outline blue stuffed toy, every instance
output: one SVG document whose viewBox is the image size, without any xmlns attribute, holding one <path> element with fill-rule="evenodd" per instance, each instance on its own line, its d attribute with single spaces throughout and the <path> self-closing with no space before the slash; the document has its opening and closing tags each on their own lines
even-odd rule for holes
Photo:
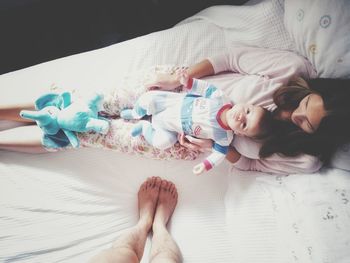
<svg viewBox="0 0 350 263">
<path fill-rule="evenodd" d="M 42 143 L 49 148 L 58 148 L 72 145 L 74 148 L 79 147 L 79 141 L 75 133 L 76 132 L 81 132 L 94 131 L 98 133 L 106 134 L 109 129 L 109 122 L 103 118 L 98 116 L 99 107 L 103 99 L 103 96 L 99 94 L 95 94 L 91 99 L 72 102 L 70 92 L 65 92 L 61 94 L 49 93 L 38 98 L 35 103 L 36 111 L 22 110 L 20 113 L 21 117 L 28 119 L 34 120 L 44 133 Z"/>
</svg>

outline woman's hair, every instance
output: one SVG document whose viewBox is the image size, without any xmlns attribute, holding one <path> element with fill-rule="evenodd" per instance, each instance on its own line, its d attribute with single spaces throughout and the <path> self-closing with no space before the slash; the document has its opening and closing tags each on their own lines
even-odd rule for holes
<svg viewBox="0 0 350 263">
<path fill-rule="evenodd" d="M 252 138 L 256 140 L 263 141 L 270 137 L 273 133 L 274 120 L 273 115 L 271 112 L 264 108 L 262 108 L 264 112 L 258 124 L 259 128 L 258 135 L 256 135 L 253 137 Z"/>
<path fill-rule="evenodd" d="M 274 94 L 273 99 L 278 108 L 274 113 L 281 111 L 294 111 L 298 106 L 301 100 L 309 94 L 319 94 L 323 100 L 326 116 L 323 117 L 317 130 L 312 135 L 305 132 L 291 122 L 276 120 L 273 123 L 273 134 L 263 142 L 260 152 L 260 157 L 266 157 L 276 153 L 282 154 L 286 156 L 296 156 L 303 153 L 319 157 L 324 163 L 328 163 L 338 147 L 350 141 L 350 79 L 328 79 L 324 78 L 314 79 L 307 81 L 300 78 L 292 81 L 286 86 L 279 88 Z"/>
</svg>

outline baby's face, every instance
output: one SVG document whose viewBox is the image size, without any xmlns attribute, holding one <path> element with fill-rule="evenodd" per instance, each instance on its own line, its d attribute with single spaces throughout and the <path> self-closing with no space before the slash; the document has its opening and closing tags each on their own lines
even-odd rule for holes
<svg viewBox="0 0 350 263">
<path fill-rule="evenodd" d="M 260 131 L 260 121 L 265 113 L 264 109 L 262 107 L 256 106 L 249 104 L 235 104 L 231 109 L 227 111 L 226 115 L 226 119 L 228 126 L 232 129 L 235 134 L 239 135 L 243 135 L 249 137 L 253 137 L 258 135 Z"/>
</svg>

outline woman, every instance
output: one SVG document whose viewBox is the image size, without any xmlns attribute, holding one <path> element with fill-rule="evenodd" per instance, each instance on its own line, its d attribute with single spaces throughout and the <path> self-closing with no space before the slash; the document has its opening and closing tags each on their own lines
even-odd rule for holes
<svg viewBox="0 0 350 263">
<path fill-rule="evenodd" d="M 171 217 L 176 206 L 178 198 L 178 193 L 176 187 L 172 182 L 157 177 L 153 177 L 147 179 L 141 186 L 138 193 L 138 201 L 139 219 L 136 225 L 124 231 L 110 248 L 103 250 L 89 261 L 91 263 L 102 263 L 121 262 L 136 263 L 141 261 L 143 254 L 148 234 L 152 228 L 152 236 L 151 241 L 152 243 L 149 262 L 157 262 L 178 263 L 183 261 L 180 250 L 174 239 L 169 232 L 167 228 L 167 224 Z"/>
<path fill-rule="evenodd" d="M 275 134 L 269 139 L 262 143 L 255 142 L 250 139 L 237 136 L 234 140 L 233 146 L 226 158 L 238 168 L 245 170 L 253 170 L 276 173 L 316 172 L 321 166 L 322 162 L 327 163 L 337 148 L 349 140 L 350 130 L 347 120 L 350 116 L 350 80 L 338 79 L 315 79 L 316 73 L 311 64 L 304 58 L 293 53 L 268 49 L 248 47 L 239 47 L 221 55 L 207 59 L 188 68 L 187 72 L 190 77 L 200 78 L 205 77 L 216 86 L 222 88 L 234 103 L 245 102 L 264 107 L 273 112 L 276 121 Z M 171 90 L 180 85 L 178 75 L 158 74 L 152 82 L 148 83 L 149 87 Z M 196 150 L 208 146 L 208 142 L 188 137 L 189 143 L 182 135 L 179 142 L 191 149 Z M 304 80 L 312 78 L 308 82 Z"/>
<path fill-rule="evenodd" d="M 221 89 L 236 103 L 243 102 L 261 106 L 274 113 L 275 118 L 279 121 L 274 136 L 262 144 L 243 137 L 235 137 L 233 147 L 226 158 L 238 168 L 242 169 L 284 174 L 317 171 L 322 165 L 322 161 L 328 161 L 336 148 L 348 139 L 349 125 L 342 121 L 350 116 L 349 104 L 350 96 L 349 80 L 331 80 L 317 79 L 307 82 L 301 79 L 311 79 L 315 77 L 316 73 L 311 64 L 306 59 L 291 52 L 260 48 L 246 47 L 237 47 L 224 54 L 203 61 L 188 68 L 187 72 L 190 77 L 198 78 L 207 77 L 210 82 Z M 31 151 L 44 151 L 40 144 L 40 138 L 38 128 L 32 138 L 21 136 L 22 130 L 0 132 L 0 148 L 12 150 Z M 158 88 L 171 91 L 181 85 L 177 74 L 165 73 L 158 73 L 146 86 L 150 88 Z M 198 142 L 195 138 L 189 138 L 194 144 L 186 143 L 184 136 L 180 137 L 179 142 L 193 150 L 198 150 Z M 0 108 L 0 119 L 10 118 L 19 109 L 5 110 Z M 191 151 L 186 152 L 182 151 L 179 155 L 185 158 L 189 155 Z M 104 141 L 106 137 L 95 139 L 99 142 Z M 125 125 L 118 125 L 116 129 L 122 129 Z M 303 78 L 293 82 L 290 82 L 298 77 Z M 115 143 L 122 143 L 126 140 L 120 140 Z M 18 144 L 19 139 L 23 139 L 22 143 Z M 29 127 L 21 127 L 21 129 L 29 129 Z M 193 159 L 194 155 L 187 159 Z M 141 150 L 140 154 L 146 152 Z M 204 141 L 200 141 L 201 146 Z"/>
</svg>

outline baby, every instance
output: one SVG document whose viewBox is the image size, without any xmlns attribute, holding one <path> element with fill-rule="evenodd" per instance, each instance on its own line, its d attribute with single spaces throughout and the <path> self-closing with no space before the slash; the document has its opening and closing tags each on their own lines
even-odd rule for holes
<svg viewBox="0 0 350 263">
<path fill-rule="evenodd" d="M 188 93 L 177 93 L 165 91 L 149 91 L 139 97 L 133 109 L 126 109 L 121 112 L 122 119 L 140 119 L 147 115 L 153 116 L 151 122 L 144 120 L 140 120 L 135 126 L 132 131 L 132 136 L 137 136 L 142 134 L 148 143 L 159 149 L 165 149 L 170 147 L 176 143 L 178 134 L 181 133 L 199 138 L 210 139 L 214 141 L 211 154 L 202 162 L 193 168 L 193 173 L 197 175 L 209 170 L 223 161 L 228 151 L 229 146 L 233 138 L 233 134 L 261 139 L 265 137 L 269 134 L 272 120 L 272 116 L 268 111 L 261 107 L 248 104 L 237 104 L 233 105 L 221 90 L 202 80 L 185 77 L 180 80 L 184 87 L 188 89 Z"/>
</svg>

